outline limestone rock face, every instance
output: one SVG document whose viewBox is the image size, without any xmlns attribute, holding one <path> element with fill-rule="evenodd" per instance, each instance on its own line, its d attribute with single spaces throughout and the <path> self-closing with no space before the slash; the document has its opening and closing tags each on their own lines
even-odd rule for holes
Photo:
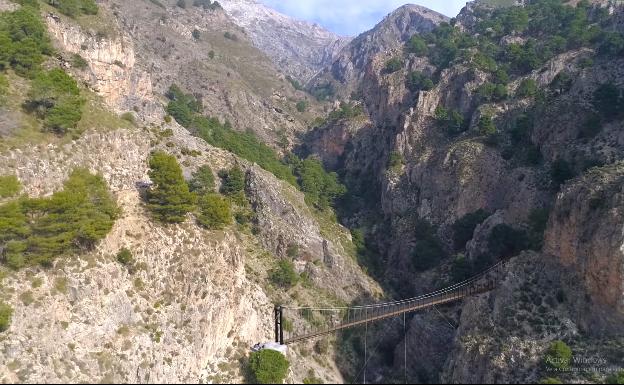
<svg viewBox="0 0 624 385">
<path fill-rule="evenodd" d="M 162 118 L 162 114 L 155 102 L 152 90 L 152 81 L 149 73 L 137 65 L 133 43 L 128 35 L 120 31 L 110 31 L 110 36 L 94 36 L 78 26 L 68 24 L 60 16 L 53 14 L 47 14 L 46 20 L 50 34 L 58 46 L 67 53 L 80 55 L 88 64 L 88 71 L 82 71 L 78 74 L 98 93 L 112 110 L 121 113 L 140 108 L 144 110 L 141 116 L 152 121 Z"/>
<path fill-rule="evenodd" d="M 349 42 L 350 38 L 338 36 L 324 29 L 318 25 L 294 19 L 273 10 L 254 0 L 225 0 L 220 2 L 229 16 L 241 27 L 249 33 L 254 45 L 268 55 L 284 73 L 304 83 L 314 76 L 319 71 L 331 63 L 343 47 Z"/>
<path fill-rule="evenodd" d="M 585 288 L 590 296 L 590 308 L 578 314 L 581 323 L 589 330 L 597 334 L 608 332 L 620 333 L 624 315 L 624 212 L 624 166 L 620 163 L 609 167 L 594 169 L 577 181 L 566 186 L 558 197 L 546 236 L 545 252 L 566 266 L 577 270 L 582 280 L 577 283 Z"/>
</svg>

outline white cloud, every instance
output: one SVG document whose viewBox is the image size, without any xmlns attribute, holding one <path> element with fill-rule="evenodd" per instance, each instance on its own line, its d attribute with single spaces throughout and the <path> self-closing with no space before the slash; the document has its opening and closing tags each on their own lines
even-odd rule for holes
<svg viewBox="0 0 624 385">
<path fill-rule="evenodd" d="M 296 18 L 314 22 L 342 35 L 356 35 L 371 28 L 386 15 L 406 3 L 406 0 L 259 0 L 265 4 L 281 12 Z M 414 4 L 422 5 L 451 17 L 456 16 L 459 11 L 465 4 L 467 0 L 412 0 Z"/>
</svg>

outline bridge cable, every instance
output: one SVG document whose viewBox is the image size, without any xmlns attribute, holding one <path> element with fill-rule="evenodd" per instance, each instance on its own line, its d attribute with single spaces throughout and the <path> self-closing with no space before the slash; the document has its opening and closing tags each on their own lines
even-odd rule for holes
<svg viewBox="0 0 624 385">
<path fill-rule="evenodd" d="M 405 384 L 407 384 L 407 345 L 406 324 L 406 313 L 403 313 L 403 321 L 404 341 L 404 376 Z"/>
<path fill-rule="evenodd" d="M 373 347 L 372 352 L 373 352 L 365 361 L 364 366 L 360 369 L 355 378 L 355 381 L 357 381 L 364 371 L 364 375 L 365 373 L 365 369 L 366 365 L 370 360 L 383 340 L 387 333 L 389 329 L 389 328 L 392 324 L 391 322 L 387 322 L 383 330 L 383 332 L 376 345 Z M 366 349 L 366 339 L 365 341 L 365 351 Z"/>
<path fill-rule="evenodd" d="M 437 307 L 438 306 L 433 305 L 433 307 L 436 311 L 441 317 L 445 321 L 450 325 L 453 330 L 457 329 L 458 326 L 453 325 L 448 318 L 441 313 Z"/>
<path fill-rule="evenodd" d="M 365 327 L 365 335 L 364 354 L 364 376 L 363 374 L 364 385 L 366 385 L 366 371 L 368 359 L 367 358 L 367 338 L 368 322 L 366 322 Z"/>
</svg>

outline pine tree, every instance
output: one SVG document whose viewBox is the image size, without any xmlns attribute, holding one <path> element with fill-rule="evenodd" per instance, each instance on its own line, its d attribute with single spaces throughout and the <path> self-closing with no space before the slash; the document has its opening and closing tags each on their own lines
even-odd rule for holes
<svg viewBox="0 0 624 385">
<path fill-rule="evenodd" d="M 196 199 L 194 194 L 190 192 L 179 165 L 176 158 L 163 152 L 157 152 L 151 155 L 149 162 L 150 169 L 149 175 L 154 185 L 148 192 L 147 196 L 148 206 L 156 218 L 165 223 L 180 223 L 184 221 L 187 213 L 193 210 Z"/>
</svg>

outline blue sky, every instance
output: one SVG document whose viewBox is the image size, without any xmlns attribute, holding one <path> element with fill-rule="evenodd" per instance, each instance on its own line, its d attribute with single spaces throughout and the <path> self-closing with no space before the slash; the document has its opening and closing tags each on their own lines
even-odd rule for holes
<svg viewBox="0 0 624 385">
<path fill-rule="evenodd" d="M 371 28 L 390 12 L 404 4 L 410 3 L 422 5 L 451 17 L 455 16 L 468 0 L 343 0 L 259 0 L 270 7 L 295 18 L 317 23 L 330 30 L 341 35 L 354 36 Z"/>
</svg>

